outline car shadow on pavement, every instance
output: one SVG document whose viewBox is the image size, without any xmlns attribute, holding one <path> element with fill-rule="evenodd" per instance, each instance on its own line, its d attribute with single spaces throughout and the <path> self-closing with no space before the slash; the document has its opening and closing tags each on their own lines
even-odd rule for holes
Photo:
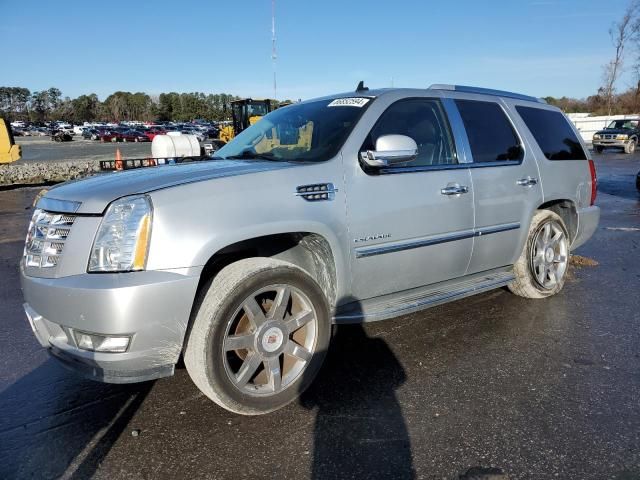
<svg viewBox="0 0 640 480">
<path fill-rule="evenodd" d="M 396 396 L 396 390 L 407 380 L 404 369 L 384 339 L 368 336 L 364 324 L 334 326 L 334 335 L 322 370 L 309 389 L 301 395 L 300 402 L 304 408 L 317 410 L 313 438 L 313 460 L 311 471 L 311 479 L 351 478 L 404 479 L 415 477 L 409 435 L 400 404 Z"/>
<path fill-rule="evenodd" d="M 85 380 L 63 368 L 53 359 L 49 359 L 0 393 L 0 478 L 12 479 L 16 478 L 90 478 L 128 424 L 152 388 L 153 382 L 130 385 L 111 385 Z"/>
</svg>

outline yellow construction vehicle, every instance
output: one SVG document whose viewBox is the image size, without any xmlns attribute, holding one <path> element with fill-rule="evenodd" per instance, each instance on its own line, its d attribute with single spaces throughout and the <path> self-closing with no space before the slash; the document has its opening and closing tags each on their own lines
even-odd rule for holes
<svg viewBox="0 0 640 480">
<path fill-rule="evenodd" d="M 269 99 L 261 100 L 256 100 L 249 98 L 232 101 L 231 106 L 233 121 L 231 125 L 228 125 L 220 129 L 219 139 L 226 143 L 242 131 L 257 122 L 265 115 L 274 110 L 273 102 Z"/>
<path fill-rule="evenodd" d="M 15 144 L 10 125 L 7 122 L 4 118 L 0 117 L 0 163 L 9 163 L 17 161 L 21 158 L 21 147 Z"/>
</svg>

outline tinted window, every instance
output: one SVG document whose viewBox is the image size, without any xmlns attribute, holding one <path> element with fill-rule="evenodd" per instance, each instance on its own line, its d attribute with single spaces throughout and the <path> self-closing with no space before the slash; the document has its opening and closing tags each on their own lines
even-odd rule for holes
<svg viewBox="0 0 640 480">
<path fill-rule="evenodd" d="M 457 164 L 450 130 L 440 102 L 433 99 L 410 99 L 399 101 L 390 106 L 381 116 L 366 140 L 362 150 L 374 150 L 377 139 L 384 135 L 397 134 L 411 137 L 416 143 L 418 147 L 418 157 L 413 161 L 401 165 L 401 167 L 418 166 L 446 165 Z"/>
<path fill-rule="evenodd" d="M 474 162 L 519 161 L 523 156 L 523 151 L 518 138 L 512 126 L 501 107 L 497 103 L 477 101 L 456 100 L 469 140 Z"/>
<path fill-rule="evenodd" d="M 533 135 L 536 141 L 546 157 L 551 160 L 582 160 L 586 159 L 585 153 L 579 141 L 565 116 L 559 112 L 537 108 L 518 106 L 516 109 Z"/>
</svg>

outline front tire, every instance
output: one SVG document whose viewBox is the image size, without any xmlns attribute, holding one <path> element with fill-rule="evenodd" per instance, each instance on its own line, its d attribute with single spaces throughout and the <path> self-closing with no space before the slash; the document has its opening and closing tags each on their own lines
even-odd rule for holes
<svg viewBox="0 0 640 480">
<path fill-rule="evenodd" d="M 522 297 L 539 299 L 554 295 L 561 291 L 565 281 L 570 251 L 570 241 L 567 229 L 561 217 L 554 212 L 547 210 L 538 210 L 533 217 L 530 227 L 528 237 L 521 255 L 514 265 L 515 279 L 507 286 L 511 292 Z"/>
<path fill-rule="evenodd" d="M 184 358 L 188 373 L 198 388 L 213 401 L 227 410 L 240 414 L 251 415 L 265 414 L 283 407 L 297 398 L 310 384 L 322 365 L 330 339 L 330 319 L 328 303 L 319 285 L 301 269 L 287 262 L 265 258 L 252 258 L 238 261 L 224 268 L 206 288 L 187 341 Z"/>
<path fill-rule="evenodd" d="M 624 151 L 626 154 L 632 154 L 635 152 L 637 144 L 637 142 L 635 139 L 631 139 L 625 146 Z"/>
<path fill-rule="evenodd" d="M 594 149 L 596 153 L 601 154 L 603 152 L 604 148 L 605 147 L 599 146 L 595 146 Z"/>
</svg>

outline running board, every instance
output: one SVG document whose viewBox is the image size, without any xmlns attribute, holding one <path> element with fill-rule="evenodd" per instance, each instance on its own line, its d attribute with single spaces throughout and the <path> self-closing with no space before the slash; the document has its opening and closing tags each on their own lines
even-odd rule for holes
<svg viewBox="0 0 640 480">
<path fill-rule="evenodd" d="M 362 301 L 357 301 L 338 307 L 333 318 L 333 324 L 343 324 L 369 322 L 387 319 L 416 312 L 431 307 L 504 286 L 516 278 L 511 267 L 504 267 L 424 287 L 417 288 Z"/>
</svg>

